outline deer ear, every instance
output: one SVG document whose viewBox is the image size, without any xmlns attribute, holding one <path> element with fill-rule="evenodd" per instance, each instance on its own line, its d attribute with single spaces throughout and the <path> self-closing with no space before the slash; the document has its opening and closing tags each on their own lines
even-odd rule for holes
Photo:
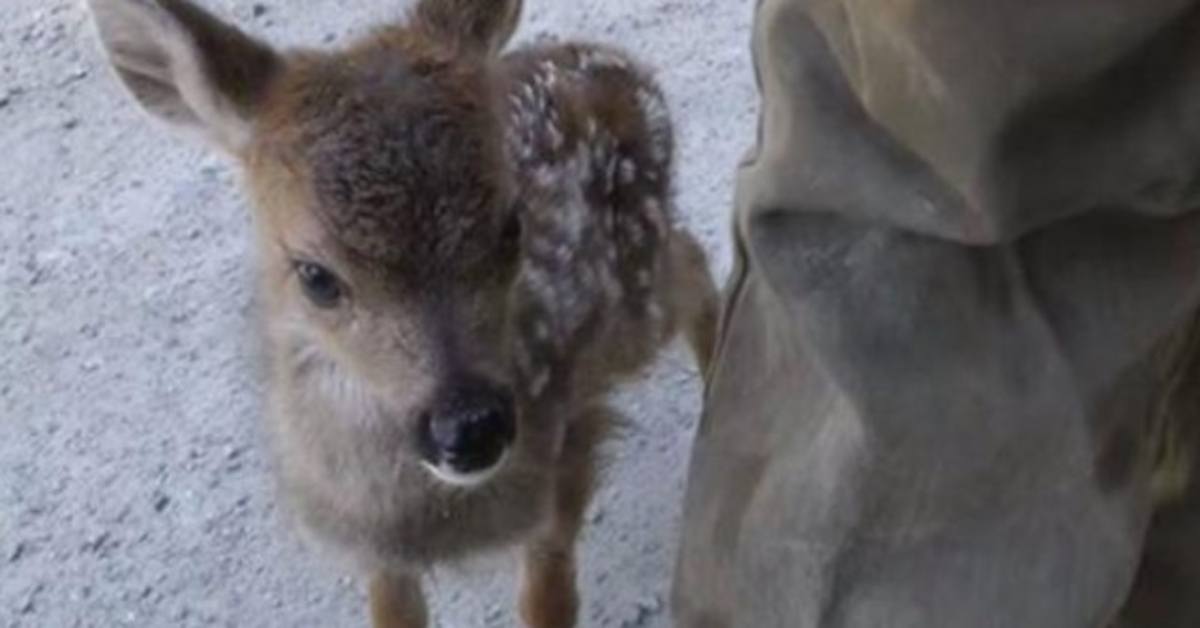
<svg viewBox="0 0 1200 628">
<path fill-rule="evenodd" d="M 412 19 L 416 27 L 433 38 L 453 43 L 462 48 L 487 55 L 497 54 L 509 41 L 516 29 L 522 9 L 522 0 L 420 0 L 414 9 Z"/>
<path fill-rule="evenodd" d="M 275 51 L 185 0 L 88 0 L 100 39 L 111 64 L 126 87 L 146 111 L 176 127 L 197 132 L 227 151 L 238 152 L 248 142 L 256 115 L 269 83 L 280 70 L 283 63 Z"/>
</svg>

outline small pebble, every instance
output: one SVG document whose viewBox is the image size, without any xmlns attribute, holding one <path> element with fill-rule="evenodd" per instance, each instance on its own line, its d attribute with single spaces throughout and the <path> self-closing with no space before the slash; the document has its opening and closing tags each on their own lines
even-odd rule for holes
<svg viewBox="0 0 1200 628">
<path fill-rule="evenodd" d="M 29 593 L 25 604 L 21 607 L 20 611 L 22 615 L 31 615 L 36 609 L 36 605 L 37 599 L 45 589 L 45 583 L 38 582 Z"/>
<path fill-rule="evenodd" d="M 22 559 L 28 552 L 28 545 L 24 542 L 19 542 L 9 556 L 9 562 L 14 563 Z"/>
<path fill-rule="evenodd" d="M 90 553 L 99 553 L 107 544 L 111 537 L 109 532 L 105 531 L 100 533 L 94 538 L 83 545 L 83 550 Z"/>
<path fill-rule="evenodd" d="M 64 86 L 85 79 L 89 74 L 89 70 L 82 68 L 69 73 L 64 81 L 60 85 Z"/>
</svg>

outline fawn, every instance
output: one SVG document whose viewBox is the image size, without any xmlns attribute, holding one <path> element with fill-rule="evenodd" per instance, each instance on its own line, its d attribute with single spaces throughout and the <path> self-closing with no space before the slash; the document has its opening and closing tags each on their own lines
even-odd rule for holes
<svg viewBox="0 0 1200 628">
<path fill-rule="evenodd" d="M 619 50 L 586 44 L 545 44 L 503 53 L 521 13 L 521 0 L 420 0 L 399 24 L 387 25 L 338 51 L 277 51 L 185 0 L 89 0 L 101 42 L 125 87 L 149 114 L 201 135 L 241 164 L 254 215 L 263 334 L 270 358 L 268 429 L 283 501 L 313 536 L 350 555 L 369 577 L 369 604 L 374 626 L 394 628 L 426 626 L 427 611 L 420 580 L 424 568 L 473 553 L 519 543 L 524 550 L 520 613 L 532 628 L 573 626 L 577 616 L 574 547 L 595 479 L 596 449 L 615 421 L 605 396 L 618 383 L 640 372 L 679 331 L 686 333 L 702 370 L 709 359 L 716 321 L 716 292 L 700 245 L 671 221 L 672 128 L 662 94 L 645 71 Z"/>
</svg>

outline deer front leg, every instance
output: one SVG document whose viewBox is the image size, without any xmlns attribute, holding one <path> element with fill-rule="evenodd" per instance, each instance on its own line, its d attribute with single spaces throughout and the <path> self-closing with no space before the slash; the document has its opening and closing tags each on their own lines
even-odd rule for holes
<svg viewBox="0 0 1200 628">
<path fill-rule="evenodd" d="M 573 543 L 562 543 L 543 539 L 530 543 L 525 550 L 520 608 L 521 617 L 528 628 L 573 628 L 576 624 L 579 603 L 576 586 L 575 560 Z"/>
<path fill-rule="evenodd" d="M 562 449 L 560 467 L 556 479 L 548 525 L 524 547 L 523 576 L 520 600 L 521 617 L 528 628 L 572 628 L 576 625 L 579 601 L 576 585 L 575 547 L 593 490 L 594 480 L 594 449 L 611 425 L 610 415 L 606 408 L 596 408 L 576 418 L 568 429 Z"/>
<path fill-rule="evenodd" d="M 369 587 L 369 609 L 372 628 L 425 628 L 427 624 L 427 607 L 419 578 L 410 574 L 379 572 L 372 577 Z"/>
</svg>

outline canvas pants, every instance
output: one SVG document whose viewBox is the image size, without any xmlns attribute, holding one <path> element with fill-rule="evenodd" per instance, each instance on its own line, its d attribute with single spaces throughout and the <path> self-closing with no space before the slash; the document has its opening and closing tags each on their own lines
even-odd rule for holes
<svg viewBox="0 0 1200 628">
<path fill-rule="evenodd" d="M 1189 481 L 1200 415 L 1200 2 L 1192 0 L 759 0 L 752 48 L 763 107 L 756 147 L 739 170 L 733 227 L 736 257 L 690 470 L 672 601 L 679 628 L 1200 628 L 1200 487 Z"/>
</svg>

